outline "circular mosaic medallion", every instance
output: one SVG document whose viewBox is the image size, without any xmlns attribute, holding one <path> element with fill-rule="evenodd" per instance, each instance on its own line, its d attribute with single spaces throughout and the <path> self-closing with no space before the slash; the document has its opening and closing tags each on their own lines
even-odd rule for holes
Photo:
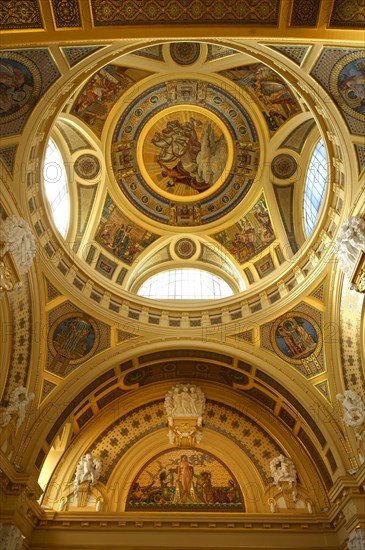
<svg viewBox="0 0 365 550">
<path fill-rule="evenodd" d="M 151 119 L 142 132 L 138 143 L 137 156 L 141 158 L 141 171 L 144 179 L 154 186 L 158 192 L 162 191 L 171 196 L 178 198 L 195 197 L 204 193 L 209 194 L 224 181 L 232 160 L 228 154 L 228 140 L 231 141 L 227 129 L 219 118 L 205 109 L 190 105 L 184 106 L 180 105 L 178 109 L 174 107 L 166 109 Z"/>
<path fill-rule="evenodd" d="M 295 314 L 289 313 L 276 320 L 271 330 L 271 342 L 276 353 L 284 359 L 296 364 L 302 364 L 302 360 L 313 354 L 317 355 L 322 345 L 322 334 L 318 325 L 311 317 L 303 313 Z"/>
<path fill-rule="evenodd" d="M 182 65 L 189 65 L 194 63 L 198 58 L 200 54 L 200 44 L 193 42 L 179 42 L 170 44 L 170 54 L 175 63 Z"/>
<path fill-rule="evenodd" d="M 2 53 L 2 61 L 0 70 L 1 78 L 1 102 L 0 117 L 2 124 L 15 120 L 26 114 L 33 106 L 36 102 L 40 93 L 41 83 L 41 77 L 38 69 L 34 63 L 24 56 L 11 51 Z"/>
<path fill-rule="evenodd" d="M 121 114 L 116 124 L 112 138 L 110 166 L 119 187 L 125 196 L 142 214 L 168 226 L 193 226 L 211 223 L 227 213 L 240 203 L 253 184 L 259 163 L 260 147 L 253 121 L 239 102 L 232 96 L 208 81 L 188 79 L 179 79 L 158 83 L 135 98 Z M 131 167 L 130 158 L 134 161 Z M 144 113 L 139 117 L 140 110 Z"/>
<path fill-rule="evenodd" d="M 296 172 L 297 168 L 297 163 L 295 159 L 291 155 L 285 154 L 280 154 L 275 157 L 272 162 L 271 167 L 273 173 L 277 178 L 282 179 L 286 179 L 291 177 Z"/>
<path fill-rule="evenodd" d="M 100 164 L 98 159 L 94 155 L 88 154 L 84 154 L 77 158 L 74 167 L 75 171 L 79 177 L 87 180 L 95 178 L 99 173 L 100 169 Z"/>
<path fill-rule="evenodd" d="M 179 240 L 178 240 L 175 245 L 175 249 L 174 249 L 177 256 L 182 259 L 188 259 L 192 257 L 195 253 L 196 251 L 196 246 L 195 242 L 190 239 L 184 238 Z"/>
<path fill-rule="evenodd" d="M 363 49 L 348 54 L 340 59 L 331 72 L 330 81 L 330 85 L 331 91 L 343 111 L 363 123 L 365 119 L 365 69 L 365 58 Z M 363 134 L 363 125 L 362 131 L 358 132 Z"/>
<path fill-rule="evenodd" d="M 99 333 L 95 321 L 85 316 L 70 313 L 63 316 L 54 323 L 49 331 L 48 342 L 50 350 L 53 356 L 58 356 L 63 362 L 67 361 L 68 363 L 75 364 L 86 360 L 94 353 L 99 341 Z"/>
</svg>

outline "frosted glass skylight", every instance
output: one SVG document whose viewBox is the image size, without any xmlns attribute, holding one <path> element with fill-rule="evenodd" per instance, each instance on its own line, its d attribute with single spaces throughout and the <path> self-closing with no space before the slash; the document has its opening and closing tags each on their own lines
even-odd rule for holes
<svg viewBox="0 0 365 550">
<path fill-rule="evenodd" d="M 65 168 L 61 155 L 53 140 L 49 140 L 46 152 L 43 170 L 43 174 L 45 193 L 51 209 L 54 222 L 56 227 L 62 236 L 65 238 L 68 230 L 70 212 L 68 191 Z"/>
<path fill-rule="evenodd" d="M 311 157 L 306 177 L 304 192 L 303 210 L 305 234 L 308 238 L 314 228 L 318 215 L 323 198 L 327 180 L 327 159 L 324 144 L 321 139 L 317 144 Z"/>
<path fill-rule="evenodd" d="M 147 279 L 141 286 L 138 291 L 138 295 L 149 298 L 158 299 L 216 299 L 226 297 L 233 294 L 231 287 L 221 278 L 209 272 L 197 269 L 175 269 L 161 272 Z"/>
</svg>

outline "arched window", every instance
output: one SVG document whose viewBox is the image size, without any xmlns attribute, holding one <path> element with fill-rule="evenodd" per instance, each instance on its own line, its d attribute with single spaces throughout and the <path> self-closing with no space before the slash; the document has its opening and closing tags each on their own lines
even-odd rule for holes
<svg viewBox="0 0 365 550">
<path fill-rule="evenodd" d="M 64 164 L 60 152 L 52 139 L 50 139 L 47 146 L 43 170 L 43 176 L 45 193 L 51 209 L 54 222 L 56 227 L 64 239 L 68 231 L 70 212 L 69 199 L 66 175 Z"/>
<path fill-rule="evenodd" d="M 232 295 L 233 291 L 226 281 L 220 277 L 209 272 L 198 269 L 174 269 L 161 272 L 152 276 L 144 282 L 138 290 L 137 294 L 144 297 L 156 299 L 216 299 L 226 297 Z"/>
<path fill-rule="evenodd" d="M 314 228 L 320 208 L 323 198 L 327 180 L 327 160 L 326 153 L 323 141 L 319 140 L 315 148 L 310 160 L 307 172 L 304 191 L 303 209 L 304 225 L 304 229 L 306 237 L 309 237 Z"/>
</svg>

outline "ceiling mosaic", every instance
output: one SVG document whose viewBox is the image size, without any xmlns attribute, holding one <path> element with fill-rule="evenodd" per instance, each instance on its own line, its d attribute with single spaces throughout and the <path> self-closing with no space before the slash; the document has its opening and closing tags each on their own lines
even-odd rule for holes
<svg viewBox="0 0 365 550">
<path fill-rule="evenodd" d="M 275 353 L 282 359 L 290 364 L 308 379 L 325 371 L 325 367 L 323 351 L 322 313 L 318 310 L 304 303 L 297 306 L 292 310 L 281 316 L 273 322 L 266 324 L 261 327 L 261 345 L 265 348 Z"/>
<path fill-rule="evenodd" d="M 137 82 L 150 74 L 147 71 L 131 68 L 122 67 L 114 65 L 106 65 L 91 77 L 82 89 L 72 106 L 71 113 L 77 116 L 86 124 L 100 137 L 106 119 L 110 111 L 118 99 L 123 93 Z"/>
<path fill-rule="evenodd" d="M 94 319 L 74 306 L 69 302 L 65 302 L 52 310 L 48 314 L 48 334 L 47 339 L 48 349 L 46 370 L 63 378 L 69 375 L 73 370 L 96 354 L 102 351 L 110 346 L 110 327 Z"/>
<path fill-rule="evenodd" d="M 99 225 L 95 237 L 95 241 L 101 245 L 117 259 L 129 265 L 133 262 L 142 251 L 156 240 L 159 236 L 146 230 L 130 220 L 113 202 L 111 198 L 107 196 L 104 206 Z"/>
<path fill-rule="evenodd" d="M 134 1 L 126 3 L 121 0 L 92 0 L 87 6 L 77 0 L 47 0 L 45 7 L 40 0 L 4 0 L 0 7 L 1 29 L 6 30 L 28 29 L 42 30 L 51 25 L 56 30 L 85 28 L 85 23 L 91 20 L 94 28 L 139 25 L 175 25 L 179 24 L 200 25 L 225 24 L 255 25 L 268 27 L 279 26 L 280 18 L 292 27 L 314 27 L 318 24 L 321 7 L 319 0 L 301 0 L 293 3 L 292 9 L 287 8 L 281 16 L 279 9 L 279 1 L 252 0 L 248 2 L 227 0 L 223 3 L 207 0 L 196 1 L 191 9 L 182 1 L 164 0 L 163 4 L 154 0 Z M 325 12 L 327 27 L 332 28 L 363 28 L 365 18 L 362 0 L 335 0 L 331 5 L 331 9 Z M 50 11 L 53 16 L 50 22 L 45 15 Z"/>
<path fill-rule="evenodd" d="M 311 73 L 316 80 L 320 83 L 335 101 L 343 115 L 352 133 L 361 135 L 365 135 L 365 107 L 364 103 L 365 91 L 365 50 L 355 49 L 331 48 L 324 48 L 318 60 Z"/>
<path fill-rule="evenodd" d="M 251 118 L 241 104 L 224 90 L 205 81 L 189 80 L 166 81 L 168 82 L 149 89 L 132 102 L 117 123 L 113 138 L 112 151 L 113 170 L 120 188 L 124 194 L 140 211 L 157 221 L 174 226 L 198 225 L 214 221 L 229 211 L 242 200 L 252 184 L 258 166 L 259 148 L 256 131 Z"/>
<path fill-rule="evenodd" d="M 111 374 L 102 372 L 104 356 L 100 355 L 98 382 L 80 389 L 72 429 L 77 433 L 105 407 L 134 389 L 187 377 L 221 385 L 276 417 L 281 428 L 297 438 L 312 454 L 329 488 L 332 481 L 328 466 L 335 472 L 337 460 L 327 446 L 327 436 L 284 385 L 286 375 L 293 381 L 298 374 L 325 405 L 331 406 L 333 390 L 326 374 L 324 322 L 325 286 L 313 286 L 309 300 L 265 319 L 263 308 L 277 307 L 309 267 L 303 263 L 295 273 L 286 273 L 280 283 L 272 277 L 268 293 L 261 281 L 287 260 L 286 237 L 295 253 L 294 202 L 303 161 L 319 132 L 300 98 L 280 75 L 261 63 L 247 63 L 247 56 L 228 48 L 195 43 L 152 46 L 130 55 L 138 67 L 161 67 L 154 73 L 119 65 L 117 61 L 100 69 L 83 85 L 62 113 L 54 133 L 62 150 L 71 154 L 74 171 L 72 237 L 76 237 L 75 256 L 84 261 L 79 273 L 65 255 L 52 266 L 59 277 L 58 285 L 54 276 L 43 285 L 47 322 L 43 372 L 36 403 L 51 403 L 84 363 L 104 352 L 116 355 Z M 201 451 L 161 449 L 133 478 L 127 502 L 128 511 L 246 510 L 234 473 L 215 456 Z M 211 304 L 193 311 L 162 311 L 159 304 L 141 306 L 124 298 L 127 292 L 148 270 L 159 270 L 163 262 L 178 262 L 183 266 L 199 262 L 234 279 L 239 287 L 244 266 L 247 282 L 261 284 L 261 295 L 213 309 Z M 206 411 L 206 428 L 234 441 L 245 456 L 255 463 L 265 484 L 271 484 L 269 460 L 283 450 L 276 439 L 243 413 L 211 398 Z M 313 64 L 313 73 L 334 98 L 346 117 L 362 122 L 363 55 L 357 50 L 325 48 Z M 90 449 L 101 456 L 105 465 L 102 482 L 106 483 L 124 455 L 139 441 L 166 428 L 162 401 L 142 404 L 91 442 Z M 35 86 L 35 72 L 12 54 L 30 58 L 29 52 L 11 50 L 2 71 L 10 79 L 3 96 L 4 116 L 28 117 L 50 80 L 52 57 L 46 48 L 32 50 L 47 70 Z M 29 335 L 33 330 L 28 287 L 11 304 L 18 312 L 6 394 L 18 383 L 27 383 L 31 353 Z M 170 357 L 159 352 L 159 360 L 146 357 L 142 363 L 116 359 L 121 347 L 130 355 L 134 347 L 156 339 L 158 327 L 176 339 L 185 331 L 204 342 L 214 341 L 209 364 L 195 349 L 170 350 Z M 216 351 L 228 342 L 232 347 L 271 357 L 278 367 L 271 380 L 267 373 Z M 354 367 L 346 370 L 346 384 L 353 388 L 359 379 L 359 351 L 355 343 L 342 347 L 342 358 Z M 60 64 L 73 66 L 100 51 L 86 47 L 56 50 Z M 128 317 L 128 322 L 115 330 L 91 313 L 93 304 L 108 314 Z M 300 66 L 313 54 L 300 44 L 296 50 L 278 50 Z M 44 218 L 35 223 L 35 230 L 47 243 L 50 258 L 55 251 Z M 186 476 L 192 479 L 189 497 L 179 487 L 178 472 L 181 462 L 187 462 Z M 76 406 L 72 404 L 49 429 L 49 445 Z M 64 283 L 77 289 L 80 299 L 87 299 L 88 307 L 78 307 L 64 290 Z M 13 167 L 17 146 L 11 144 L 0 151 L 9 169 Z M 42 204 L 29 184 L 29 207 L 34 219 Z M 167 79 L 163 67 L 172 65 L 182 71 Z M 247 318 L 252 314 L 262 319 L 254 328 L 247 327 Z M 193 67 L 210 65 L 218 71 L 195 73 Z M 356 147 L 360 168 L 364 163 L 359 142 Z M 102 293 L 116 283 L 115 295 Z M 38 455 L 37 464 L 41 465 L 46 451 Z M 133 94 L 126 103 L 124 94 L 133 89 Z M 350 341 L 350 327 L 342 335 Z M 60 15 L 61 3 L 52 2 Z M 97 274 L 94 286 L 89 273 Z M 226 254 L 235 262 L 222 261 Z M 91 238 L 88 248 L 80 246 Z M 96 399 L 87 402 L 92 391 Z"/>
<path fill-rule="evenodd" d="M 0 57 L 0 77 L 2 86 L 0 96 L 0 118 L 2 126 L 2 137 L 17 134 L 21 132 L 28 117 L 39 100 L 61 74 L 47 48 L 43 49 L 2 51 Z"/>
<path fill-rule="evenodd" d="M 91 0 L 92 12 L 95 26 L 126 25 L 146 23 L 150 24 L 183 23 L 187 24 L 210 23 L 232 23 L 236 25 L 237 21 L 245 24 L 256 23 L 274 25 L 278 22 L 278 14 L 279 4 L 278 0 L 269 3 L 263 0 L 246 2 L 233 0 L 226 0 L 224 6 L 211 0 L 200 0 L 195 2 L 192 8 L 181 1 L 165 0 L 163 4 L 150 0 L 142 2 L 131 2 L 127 5 L 119 0 Z"/>
<path fill-rule="evenodd" d="M 274 132 L 288 120 L 292 116 L 301 111 L 301 108 L 290 87 L 277 73 L 265 65 L 260 63 L 250 65 L 240 66 L 222 71 L 220 71 L 220 74 L 245 90 L 250 96 L 254 102 L 258 102 L 270 133 Z"/>
<path fill-rule="evenodd" d="M 232 254 L 236 261 L 240 264 L 244 263 L 266 248 L 275 241 L 275 235 L 265 199 L 263 194 L 249 211 L 233 225 L 222 231 L 211 236 Z"/>
</svg>

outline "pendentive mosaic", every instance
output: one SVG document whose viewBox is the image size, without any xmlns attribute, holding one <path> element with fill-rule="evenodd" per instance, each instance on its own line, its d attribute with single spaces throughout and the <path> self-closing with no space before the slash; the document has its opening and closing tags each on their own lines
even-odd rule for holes
<svg viewBox="0 0 365 550">
<path fill-rule="evenodd" d="M 0 159 L 4 164 L 10 174 L 13 172 L 15 157 L 16 153 L 17 145 L 11 145 L 13 146 L 1 147 L 0 150 Z"/>
<path fill-rule="evenodd" d="M 61 50 L 65 56 L 70 67 L 75 66 L 79 62 L 83 60 L 99 50 L 104 46 L 74 46 L 72 47 L 60 47 Z"/>
<path fill-rule="evenodd" d="M 31 112 L 39 100 L 60 75 L 56 65 L 47 49 L 31 49 L 29 50 L 2 50 L 0 58 L 0 76 L 2 85 L 0 121 L 2 126 L 2 135 L 3 137 L 20 133 Z"/>
<path fill-rule="evenodd" d="M 135 55 L 159 61 L 164 62 L 163 49 L 163 47 L 160 43 L 159 45 L 155 45 L 144 48 L 141 48 L 132 52 Z"/>
<path fill-rule="evenodd" d="M 355 134 L 365 135 L 365 107 L 364 103 L 365 89 L 364 79 L 365 75 L 365 49 L 328 48 L 324 48 L 311 74 L 325 89 L 331 97 L 337 104 L 345 119 L 351 132 Z"/>
<path fill-rule="evenodd" d="M 48 349 L 46 370 L 61 377 L 65 377 L 80 365 L 98 353 L 106 349 L 110 346 L 110 327 L 101 322 L 96 320 L 77 308 L 69 302 L 65 302 L 48 313 L 48 323 L 49 329 L 47 339 Z"/>
<path fill-rule="evenodd" d="M 318 310 L 305 303 L 302 303 L 297 306 L 277 319 L 261 326 L 261 346 L 266 349 L 274 353 L 287 362 L 307 378 L 310 378 L 325 371 L 323 351 L 323 342 L 322 313 Z M 328 338 L 328 333 L 324 335 Z"/>
</svg>

